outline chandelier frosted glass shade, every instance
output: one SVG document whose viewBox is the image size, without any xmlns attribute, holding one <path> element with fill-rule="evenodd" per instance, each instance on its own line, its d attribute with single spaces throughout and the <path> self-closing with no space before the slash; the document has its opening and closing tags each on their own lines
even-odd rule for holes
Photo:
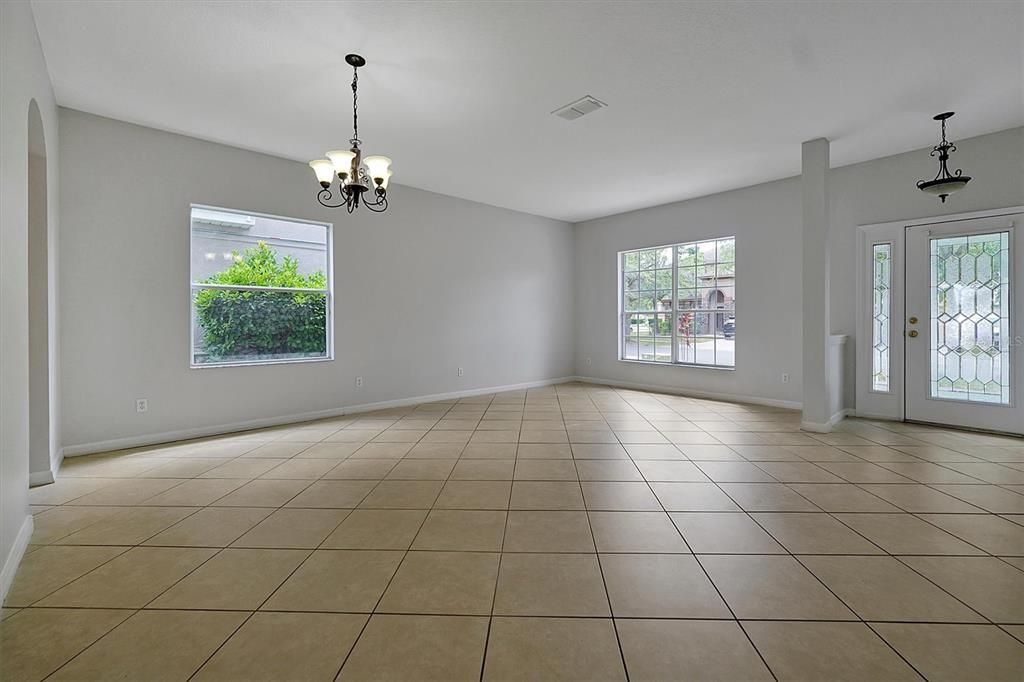
<svg viewBox="0 0 1024 682">
<path fill-rule="evenodd" d="M 329 160 L 318 160 L 310 161 L 309 164 L 314 171 L 318 180 L 322 186 L 329 186 L 333 180 L 335 172 L 335 167 Z"/>
<path fill-rule="evenodd" d="M 358 136 L 358 112 L 357 108 L 358 68 L 365 65 L 365 59 L 358 55 L 351 54 L 346 56 L 346 62 L 353 67 L 353 78 L 351 86 L 353 95 L 353 135 L 350 140 L 351 148 L 326 152 L 326 159 L 318 159 L 309 162 L 321 187 L 317 195 L 318 203 L 329 208 L 346 208 L 350 214 L 362 205 L 372 212 L 383 212 L 388 208 L 387 188 L 393 173 L 390 167 L 392 162 L 389 157 L 377 155 L 363 157 L 360 147 L 361 141 Z"/>
<path fill-rule="evenodd" d="M 326 153 L 327 158 L 330 162 L 337 173 L 347 173 L 351 172 L 351 168 L 352 160 L 357 156 L 355 152 L 348 150 L 335 150 Z"/>
</svg>

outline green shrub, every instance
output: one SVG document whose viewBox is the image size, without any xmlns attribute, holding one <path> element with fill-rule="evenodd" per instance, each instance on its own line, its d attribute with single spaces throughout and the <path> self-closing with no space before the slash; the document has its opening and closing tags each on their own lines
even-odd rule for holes
<svg viewBox="0 0 1024 682">
<path fill-rule="evenodd" d="M 227 356 L 258 356 L 288 354 L 326 354 L 326 296 L 322 294 L 204 289 L 196 293 L 195 310 L 203 335 L 204 350 L 215 359 Z M 304 276 L 298 272 L 298 260 L 288 255 L 279 261 L 277 252 L 262 241 L 256 246 L 249 248 L 225 270 L 210 277 L 205 283 L 300 288 L 326 288 L 326 275 L 321 271 Z"/>
</svg>

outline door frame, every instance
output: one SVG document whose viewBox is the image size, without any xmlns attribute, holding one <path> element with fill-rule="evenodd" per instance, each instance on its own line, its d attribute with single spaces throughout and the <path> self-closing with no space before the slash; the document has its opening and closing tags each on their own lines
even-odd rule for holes
<svg viewBox="0 0 1024 682">
<path fill-rule="evenodd" d="M 905 292 L 906 234 L 907 228 L 1024 213 L 1024 206 L 1009 207 L 863 225 L 858 226 L 856 258 L 857 287 L 856 350 L 855 354 L 856 416 L 886 420 L 905 421 L 905 349 L 903 339 L 905 320 Z M 888 393 L 872 389 L 872 324 L 873 294 L 872 246 L 886 242 L 892 245 L 891 281 L 893 286 L 890 296 L 891 306 L 889 335 L 890 381 Z"/>
</svg>

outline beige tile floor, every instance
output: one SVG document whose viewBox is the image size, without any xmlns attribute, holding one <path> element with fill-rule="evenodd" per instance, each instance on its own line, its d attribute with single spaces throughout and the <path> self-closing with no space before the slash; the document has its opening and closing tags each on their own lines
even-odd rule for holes
<svg viewBox="0 0 1024 682">
<path fill-rule="evenodd" d="M 689 679 L 1024 680 L 1024 441 L 919 426 L 851 420 L 828 436 L 799 432 L 797 414 L 784 410 L 575 384 L 466 399 L 67 460 L 57 483 L 31 490 L 36 532 L 3 609 L 0 679 L 233 680 Z"/>
</svg>

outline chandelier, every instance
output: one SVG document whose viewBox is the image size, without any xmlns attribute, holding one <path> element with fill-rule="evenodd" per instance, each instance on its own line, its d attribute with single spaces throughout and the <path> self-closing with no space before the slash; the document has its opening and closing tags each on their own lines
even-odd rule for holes
<svg viewBox="0 0 1024 682">
<path fill-rule="evenodd" d="M 308 162 L 321 186 L 316 198 L 320 204 L 329 208 L 345 208 L 351 214 L 361 205 L 374 212 L 383 212 L 388 208 L 387 189 L 392 173 L 390 167 L 391 159 L 384 156 L 362 156 L 358 134 L 357 92 L 358 86 L 358 69 L 366 64 L 366 60 L 358 54 L 347 54 L 344 60 L 353 67 L 353 79 L 351 85 L 353 100 L 353 136 L 349 141 L 352 147 L 348 150 L 337 150 L 326 152 L 326 158 Z M 336 175 L 339 182 L 337 191 L 339 203 L 331 203 L 335 196 L 331 186 Z"/>
<path fill-rule="evenodd" d="M 941 122 L 941 143 L 933 148 L 931 156 L 938 154 L 939 164 L 939 171 L 933 180 L 921 180 L 916 183 L 918 188 L 927 193 L 939 196 L 943 204 L 949 195 L 963 188 L 971 180 L 971 176 L 964 176 L 961 169 L 957 169 L 954 174 L 950 172 L 947 166 L 949 154 L 956 151 L 957 147 L 946 140 L 946 120 L 953 116 L 955 112 L 946 112 L 935 115 L 933 119 Z"/>
</svg>

